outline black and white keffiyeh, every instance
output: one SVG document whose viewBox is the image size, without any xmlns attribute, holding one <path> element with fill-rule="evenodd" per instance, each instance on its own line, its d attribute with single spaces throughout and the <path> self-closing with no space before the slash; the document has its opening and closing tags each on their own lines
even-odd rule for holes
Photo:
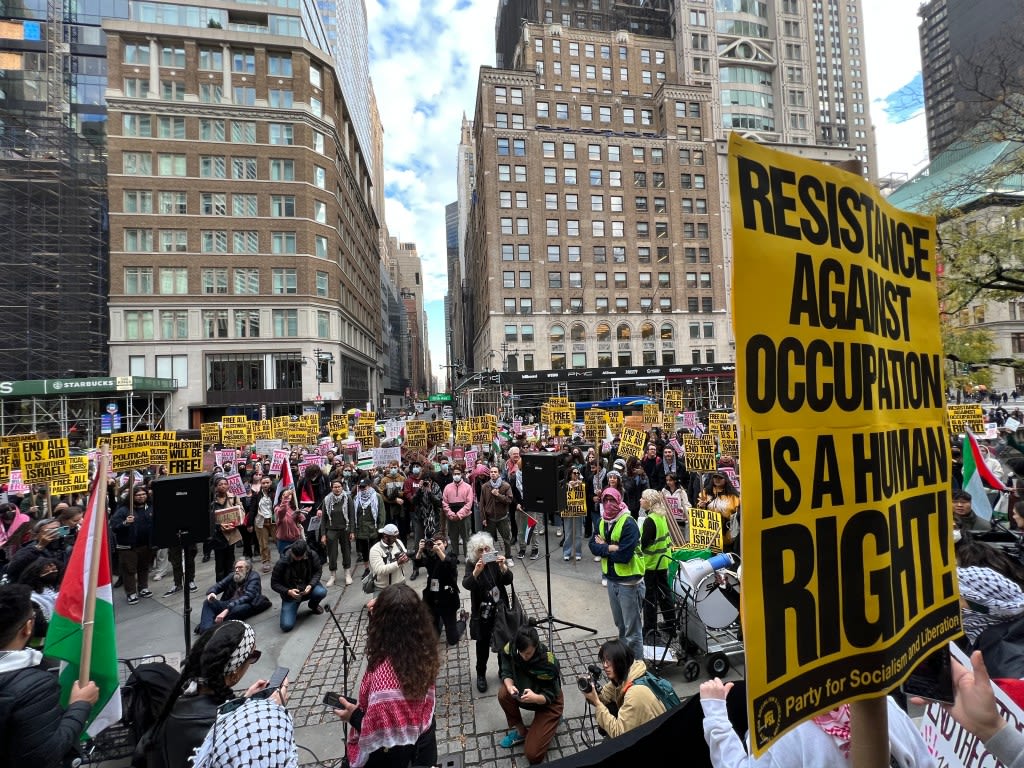
<svg viewBox="0 0 1024 768">
<path fill-rule="evenodd" d="M 192 759 L 193 768 L 297 768 L 298 764 L 292 720 L 287 710 L 275 701 L 268 699 L 249 699 L 242 706 L 218 718 Z"/>
<path fill-rule="evenodd" d="M 223 626 L 233 623 L 237 623 L 242 625 L 244 629 L 243 636 L 239 644 L 232 653 L 225 667 L 225 676 L 232 674 L 242 667 L 255 647 L 255 633 L 252 627 L 244 622 L 234 620 L 231 622 L 226 622 Z"/>
</svg>

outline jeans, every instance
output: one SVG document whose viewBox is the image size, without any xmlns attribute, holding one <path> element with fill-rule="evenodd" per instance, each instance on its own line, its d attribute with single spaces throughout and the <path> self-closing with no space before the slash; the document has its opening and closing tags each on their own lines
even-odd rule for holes
<svg viewBox="0 0 1024 768">
<path fill-rule="evenodd" d="M 310 609 L 315 610 L 323 599 L 327 597 L 327 590 L 323 585 L 318 583 L 311 591 L 308 595 L 300 597 L 297 601 L 287 597 L 282 598 L 282 603 L 280 619 L 280 627 L 283 632 L 289 632 L 294 628 L 297 618 L 298 610 L 301 603 L 308 600 Z"/>
<path fill-rule="evenodd" d="M 249 604 L 245 604 L 235 608 L 229 608 L 226 602 L 218 600 L 212 602 L 205 598 L 202 604 L 202 613 L 199 625 L 200 632 L 205 631 L 214 625 L 216 616 L 225 609 L 228 609 L 228 614 L 224 621 L 229 621 L 234 619 L 243 620 L 257 614 Z"/>
<path fill-rule="evenodd" d="M 579 558 L 582 554 L 584 518 L 583 516 L 573 517 L 562 517 L 564 526 L 563 529 L 563 544 L 562 548 L 563 558 L 573 556 L 573 549 L 575 549 L 575 556 Z"/>
<path fill-rule="evenodd" d="M 610 606 L 613 620 L 619 632 L 619 639 L 631 649 L 636 659 L 643 659 L 642 615 L 643 603 L 646 591 L 642 577 L 635 577 L 635 583 L 627 584 L 609 578 L 607 586 Z"/>
</svg>

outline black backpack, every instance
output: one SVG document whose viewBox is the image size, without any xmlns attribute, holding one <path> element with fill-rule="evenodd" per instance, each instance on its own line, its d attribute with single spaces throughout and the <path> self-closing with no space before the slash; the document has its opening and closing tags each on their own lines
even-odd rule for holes
<svg viewBox="0 0 1024 768">
<path fill-rule="evenodd" d="M 162 662 L 143 663 L 134 668 L 121 689 L 122 701 L 122 724 L 128 728 L 135 744 L 139 744 L 145 735 L 153 726 L 180 678 L 180 673 L 167 663 Z"/>
</svg>

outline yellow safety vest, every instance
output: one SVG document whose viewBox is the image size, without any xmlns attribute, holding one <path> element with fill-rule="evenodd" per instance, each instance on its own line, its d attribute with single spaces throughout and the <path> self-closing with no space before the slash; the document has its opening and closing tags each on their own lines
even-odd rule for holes
<svg viewBox="0 0 1024 768">
<path fill-rule="evenodd" d="M 645 573 L 642 551 L 638 543 L 634 549 L 632 559 L 627 563 L 612 563 L 615 575 L 622 578 L 633 576 L 641 576 Z M 607 522 L 602 520 L 601 525 L 602 536 L 607 544 L 618 543 L 621 537 L 622 529 L 628 519 L 632 520 L 629 514 L 623 514 L 615 523 L 609 536 L 607 532 Z M 609 560 L 606 556 L 602 560 L 602 574 L 608 575 Z"/>
<path fill-rule="evenodd" d="M 651 514 L 647 518 L 655 523 L 656 531 L 656 539 L 648 548 L 644 549 L 644 560 L 646 571 L 664 570 L 668 568 L 671 540 L 667 520 L 663 514 Z"/>
</svg>

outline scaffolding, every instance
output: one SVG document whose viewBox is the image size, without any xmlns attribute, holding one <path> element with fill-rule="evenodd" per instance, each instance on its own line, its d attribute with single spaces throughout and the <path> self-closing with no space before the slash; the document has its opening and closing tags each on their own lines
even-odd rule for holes
<svg viewBox="0 0 1024 768">
<path fill-rule="evenodd" d="M 65 115 L 35 115 L 22 116 L 4 115 L 0 122 L 0 257 L 5 268 L 0 291 L 0 380 L 100 376 L 108 373 L 108 326 L 107 307 L 109 248 L 106 185 L 106 161 L 103 150 L 89 143 L 67 126 Z"/>
</svg>

